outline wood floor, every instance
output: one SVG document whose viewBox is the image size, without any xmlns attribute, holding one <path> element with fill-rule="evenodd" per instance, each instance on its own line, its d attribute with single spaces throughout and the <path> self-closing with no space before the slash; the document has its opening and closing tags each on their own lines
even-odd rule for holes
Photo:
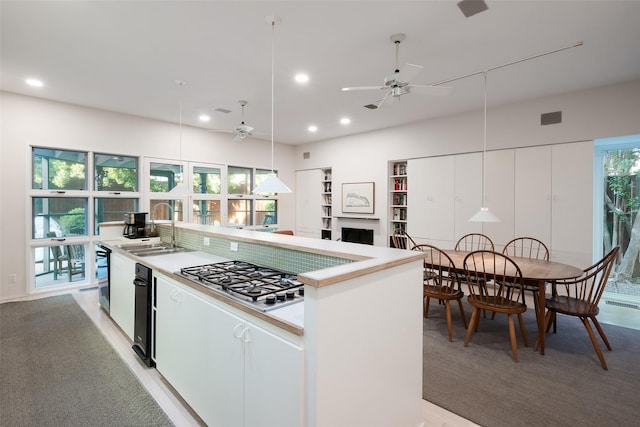
<svg viewBox="0 0 640 427">
<path fill-rule="evenodd" d="M 180 427 L 187 426 L 201 426 L 205 425 L 175 393 L 171 387 L 154 368 L 149 368 L 142 364 L 131 349 L 131 343 L 103 310 L 99 309 L 97 289 L 72 291 L 72 295 L 98 327 L 108 341 L 115 349 L 143 385 L 165 411 L 175 425 Z M 424 427 L 465 427 L 476 426 L 476 424 L 423 400 L 423 413 Z"/>
</svg>

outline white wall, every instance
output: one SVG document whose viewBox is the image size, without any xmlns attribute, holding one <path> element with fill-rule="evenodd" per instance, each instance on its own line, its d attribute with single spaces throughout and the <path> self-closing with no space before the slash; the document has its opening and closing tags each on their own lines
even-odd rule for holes
<svg viewBox="0 0 640 427">
<path fill-rule="evenodd" d="M 30 214 L 27 194 L 30 184 L 29 147 L 35 145 L 171 158 L 179 158 L 178 125 L 16 95 L 3 92 L 1 100 L 2 118 L 0 164 L 0 300 L 26 295 L 27 247 Z M 294 229 L 295 215 L 295 170 L 329 167 L 333 168 L 334 214 L 339 215 L 340 188 L 343 182 L 375 181 L 375 216 L 381 218 L 375 235 L 376 245 L 386 245 L 387 209 L 387 165 L 389 160 L 415 158 L 478 151 L 482 150 L 482 117 L 481 110 L 400 127 L 292 147 L 276 143 L 275 165 L 285 182 L 294 190 L 293 195 L 281 195 L 281 225 Z M 640 133 L 640 80 L 490 109 L 488 113 L 488 149 L 534 146 Z M 233 143 L 228 137 L 184 126 L 182 159 L 270 168 L 270 143 L 256 140 Z M 540 127 L 539 114 L 558 110 L 563 112 L 563 124 Z M 8 275 L 17 273 L 17 284 L 8 285 Z M 310 152 L 310 159 L 303 159 L 303 152 Z M 373 116 L 385 111 L 370 111 Z"/>
<path fill-rule="evenodd" d="M 28 247 L 31 214 L 27 192 L 30 188 L 30 146 L 37 146 L 84 150 L 138 156 L 196 161 L 265 168 L 271 169 L 271 145 L 269 141 L 250 139 L 240 142 L 234 142 L 231 135 L 214 133 L 186 126 L 182 127 L 182 154 L 179 147 L 179 126 L 174 124 L 13 94 L 1 91 L 0 103 L 2 110 L 0 188 L 0 237 L 0 301 L 27 295 Z M 294 148 L 288 145 L 276 144 L 275 148 L 274 165 L 282 179 L 293 189 L 294 193 L 280 195 L 279 216 L 280 224 L 285 228 L 294 228 L 295 220 L 295 173 L 292 167 Z M 8 284 L 9 274 L 17 274 L 16 284 Z"/>
<path fill-rule="evenodd" d="M 340 215 L 341 183 L 348 182 L 375 181 L 375 216 L 380 218 L 380 227 L 376 229 L 375 245 L 386 245 L 388 221 L 387 196 L 388 161 L 481 151 L 483 146 L 483 116 L 480 110 L 459 115 L 440 118 L 415 124 L 297 146 L 295 157 L 297 170 L 331 167 L 333 175 L 334 201 L 334 215 Z M 589 90 L 533 100 L 527 102 L 488 109 L 487 120 L 487 149 L 491 150 L 592 140 L 598 138 L 636 134 L 640 132 L 640 80 Z M 540 113 L 562 111 L 563 123 L 554 125 L 540 126 Z M 371 111 L 372 117 L 385 111 Z M 309 159 L 302 158 L 305 152 L 309 153 Z M 450 175 L 442 179 L 454 179 Z M 591 181 L 584 184 L 592 186 Z"/>
</svg>

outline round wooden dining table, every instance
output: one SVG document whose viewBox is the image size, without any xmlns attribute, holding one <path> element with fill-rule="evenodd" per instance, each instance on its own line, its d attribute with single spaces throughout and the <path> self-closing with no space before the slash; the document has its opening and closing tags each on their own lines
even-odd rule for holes
<svg viewBox="0 0 640 427">
<path fill-rule="evenodd" d="M 545 283 L 559 280 L 576 278 L 581 276 L 584 271 L 577 267 L 557 262 L 536 259 L 516 257 L 509 257 L 517 264 L 521 271 L 524 280 L 527 285 L 538 285 L 538 311 L 536 315 L 538 326 L 538 341 L 540 348 L 541 354 L 544 355 L 545 347 L 545 323 L 544 319 L 545 303 Z M 471 252 L 450 250 L 444 250 L 454 263 L 457 271 L 464 272 L 464 259 Z"/>
</svg>

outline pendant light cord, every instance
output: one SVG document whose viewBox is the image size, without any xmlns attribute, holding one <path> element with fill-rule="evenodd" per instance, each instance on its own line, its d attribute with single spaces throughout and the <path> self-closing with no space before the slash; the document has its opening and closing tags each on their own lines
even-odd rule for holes
<svg viewBox="0 0 640 427">
<path fill-rule="evenodd" d="M 484 83 L 484 102 L 483 135 L 483 142 L 482 165 L 482 206 L 486 208 L 485 197 L 485 187 L 486 161 L 487 139 L 487 71 L 483 71 Z"/>
<path fill-rule="evenodd" d="M 272 35 L 271 58 L 271 173 L 275 175 L 274 168 L 274 56 L 275 22 L 275 18 L 272 22 Z"/>
</svg>

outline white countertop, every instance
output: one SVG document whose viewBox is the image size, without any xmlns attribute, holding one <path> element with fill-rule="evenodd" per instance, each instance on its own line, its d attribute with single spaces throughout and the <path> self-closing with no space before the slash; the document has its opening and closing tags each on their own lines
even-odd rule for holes
<svg viewBox="0 0 640 427">
<path fill-rule="evenodd" d="M 230 261 L 230 259 L 199 251 L 191 251 L 160 255 L 141 257 L 134 257 L 140 262 L 154 269 L 163 270 L 164 273 L 174 273 L 185 267 L 195 266 L 221 262 Z M 304 325 L 304 302 L 298 303 L 269 311 L 265 314 L 292 324 L 303 329 Z M 121 243 L 131 243 L 131 240 L 119 239 L 121 240 L 105 241 L 103 242 L 117 248 Z"/>
</svg>

